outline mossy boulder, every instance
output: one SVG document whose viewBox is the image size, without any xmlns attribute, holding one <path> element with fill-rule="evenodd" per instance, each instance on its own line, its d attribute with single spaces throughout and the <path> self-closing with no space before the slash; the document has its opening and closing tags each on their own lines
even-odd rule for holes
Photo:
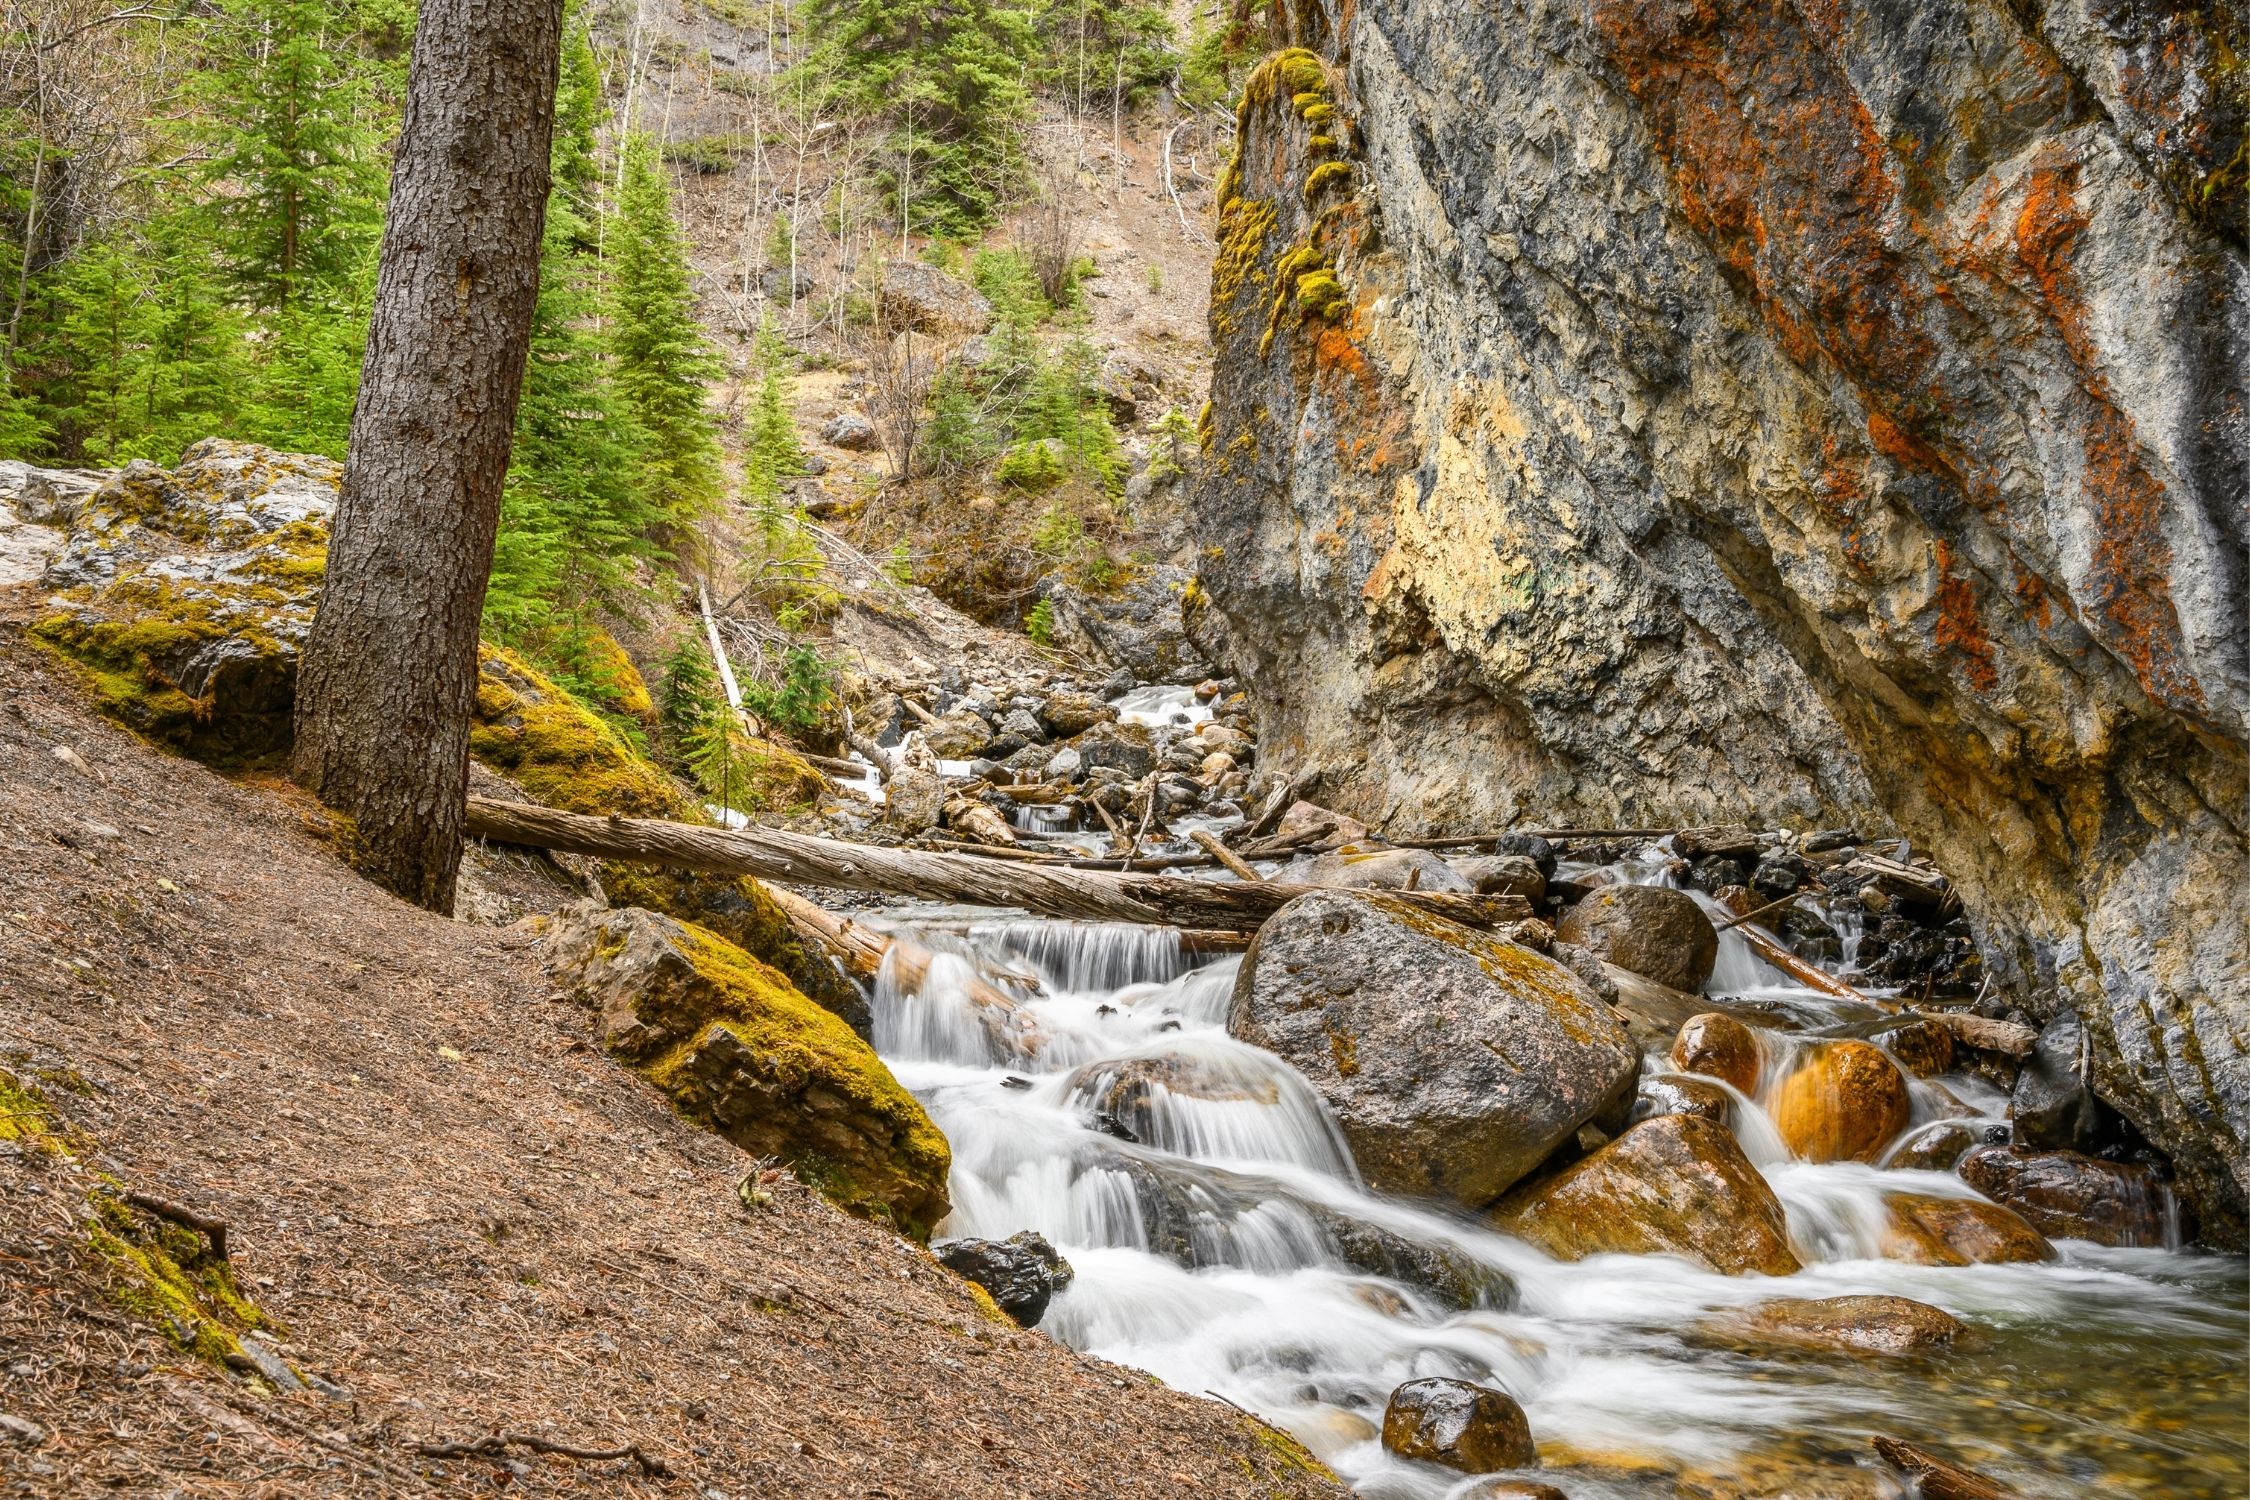
<svg viewBox="0 0 2250 1500">
<path fill-rule="evenodd" d="M 482 764 L 509 777 L 536 802 L 589 816 L 619 815 L 691 822 L 707 821 L 701 808 L 666 772 L 640 753 L 611 725 L 514 652 L 488 645 L 483 648 L 470 752 Z M 865 998 L 825 955 L 807 945 L 756 880 L 611 861 L 597 867 L 603 890 L 614 904 L 658 910 L 706 928 L 778 968 L 798 990 L 838 1015 L 864 1036 L 871 1022 Z M 775 774 L 793 786 L 819 774 L 779 746 L 772 747 L 777 762 L 793 762 L 796 769 Z"/>
<path fill-rule="evenodd" d="M 1643 1121 L 1591 1155 L 1554 1176 L 1519 1188 L 1502 1201 L 1492 1216 L 1495 1226 L 1523 1237 L 1560 1259 L 1575 1261 L 1595 1253 L 1676 1254 L 1728 1275 L 1754 1271 L 1776 1276 L 1793 1274 L 1802 1267 L 1790 1246 L 1784 1209 L 1725 1126 L 1695 1115 L 1667 1115 Z"/>
<path fill-rule="evenodd" d="M 948 1210 L 949 1147 L 917 1101 L 895 1080 L 869 1046 L 838 1017 L 807 999 L 777 970 L 708 931 L 642 909 L 602 910 L 588 905 L 557 916 L 549 935 L 550 960 L 557 977 L 595 1010 L 602 1044 L 665 1092 L 683 1115 L 709 1127 L 758 1157 L 779 1157 L 838 1206 L 924 1239 Z"/>
<path fill-rule="evenodd" d="M 1243 962 L 1233 991 L 1228 1027 L 1234 1037 L 1275 1052 L 1304 1075 L 1332 1111 L 1368 1184 L 1385 1191 L 1443 1199 L 1475 1209 L 1489 1204 L 1589 1122 L 1620 1129 L 1630 1111 L 1640 1054 L 1601 1000 L 1575 975 L 1536 952 L 1380 894 L 1317 891 L 1294 900 L 1264 924 Z"/>
<path fill-rule="evenodd" d="M 173 471 L 139 460 L 116 473 L 55 522 L 68 527 L 67 543 L 42 578 L 58 607 L 33 625 L 32 636 L 79 670 L 106 713 L 155 742 L 221 765 L 269 760 L 288 748 L 297 653 L 313 620 L 340 470 L 332 460 L 214 439 L 191 445 Z"/>
</svg>

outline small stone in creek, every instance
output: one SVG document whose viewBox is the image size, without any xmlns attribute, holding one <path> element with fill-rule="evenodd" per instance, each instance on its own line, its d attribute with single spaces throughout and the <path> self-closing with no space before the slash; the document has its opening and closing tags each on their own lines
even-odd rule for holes
<svg viewBox="0 0 2250 1500">
<path fill-rule="evenodd" d="M 1402 1384 L 1391 1393 L 1382 1422 L 1382 1445 L 1400 1457 L 1434 1463 L 1468 1473 L 1484 1473 L 1533 1466 L 1538 1458 L 1521 1405 L 1504 1392 L 1469 1382 L 1443 1378 L 1427 1378 Z"/>
</svg>

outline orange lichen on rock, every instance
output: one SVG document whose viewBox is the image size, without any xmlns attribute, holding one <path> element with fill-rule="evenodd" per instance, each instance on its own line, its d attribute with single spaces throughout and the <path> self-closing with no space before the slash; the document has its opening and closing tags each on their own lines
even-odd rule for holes
<svg viewBox="0 0 2250 1500">
<path fill-rule="evenodd" d="M 2078 371 L 2084 409 L 2082 432 L 2086 489 L 2096 511 L 2091 588 L 2093 610 L 2111 630 L 2104 642 L 2126 662 L 2150 696 L 2182 712 L 2199 714 L 2206 705 L 2200 688 L 2181 660 L 2181 627 L 2169 583 L 2173 552 L 2163 530 L 2164 490 L 2146 463 L 2133 422 L 2117 404 L 2087 325 L 2085 302 L 2074 267 L 2075 249 L 2088 221 L 2075 200 L 2080 163 L 2065 147 L 2049 147 L 2029 175 L 2029 188 L 2012 232 L 2016 258 L 2033 282 Z"/>
<path fill-rule="evenodd" d="M 1936 547 L 1936 562 L 1940 575 L 1936 596 L 1938 615 L 1933 639 L 1941 648 L 1956 654 L 1961 660 L 1965 679 L 1978 693 L 1990 694 L 1998 685 L 1993 645 L 1978 611 L 1974 587 L 1967 577 L 1955 569 L 1952 549 L 1941 540 Z"/>
</svg>

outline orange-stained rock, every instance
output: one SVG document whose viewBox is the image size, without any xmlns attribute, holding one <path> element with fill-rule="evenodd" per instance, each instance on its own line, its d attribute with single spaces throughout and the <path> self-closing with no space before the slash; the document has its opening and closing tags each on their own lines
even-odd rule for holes
<svg viewBox="0 0 2250 1500">
<path fill-rule="evenodd" d="M 1709 1012 L 1693 1017 L 1683 1025 L 1671 1049 L 1672 1062 L 1680 1071 L 1701 1074 L 1726 1082 L 1745 1094 L 1754 1092 L 1758 1083 L 1763 1053 L 1755 1033 L 1748 1025 L 1723 1013 Z"/>
<path fill-rule="evenodd" d="M 1795 1154 L 1810 1161 L 1875 1160 L 1911 1120 L 1911 1104 L 1904 1076 L 1881 1050 L 1860 1040 L 1824 1044 L 1808 1056 L 1780 1085 L 1768 1107 L 1783 1138 Z"/>
<path fill-rule="evenodd" d="M 1596 1253 L 1677 1254 L 1728 1275 L 1754 1271 L 1777 1276 L 1795 1273 L 1801 1266 L 1790 1246 L 1782 1207 L 1726 1127 L 1694 1115 L 1669 1115 L 1643 1121 L 1595 1153 L 1558 1174 L 1517 1189 L 1504 1198 L 1490 1218 L 1497 1227 L 1523 1237 L 1560 1259 L 1577 1260 Z"/>
<path fill-rule="evenodd" d="M 1978 1199 L 1942 1197 L 1895 1192 L 1886 1197 L 1891 1219 L 1880 1250 L 1885 1258 L 1921 1264 L 1951 1266 L 2049 1260 L 2055 1255 L 2051 1244 L 2023 1218 L 2007 1208 Z"/>
</svg>

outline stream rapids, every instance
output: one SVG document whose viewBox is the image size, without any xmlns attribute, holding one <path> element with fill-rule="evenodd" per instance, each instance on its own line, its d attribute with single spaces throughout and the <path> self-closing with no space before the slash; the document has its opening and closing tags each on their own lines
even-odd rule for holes
<svg viewBox="0 0 2250 1500">
<path fill-rule="evenodd" d="M 953 910 L 895 909 L 886 914 L 950 953 L 913 994 L 879 978 L 874 999 L 876 1048 L 952 1142 L 951 1213 L 938 1238 L 1046 1235 L 1076 1271 L 1039 1326 L 1069 1347 L 1144 1370 L 1182 1391 L 1225 1398 L 1293 1434 L 1364 1496 L 1466 1500 L 1482 1481 L 1392 1457 L 1377 1439 L 1386 1397 L 1405 1380 L 1444 1375 L 1501 1388 L 1521 1402 L 1542 1455 L 1535 1477 L 1578 1500 L 1684 1494 L 1821 1497 L 1910 1493 L 1876 1465 L 1869 1440 L 1884 1433 L 1939 1447 L 2031 1497 L 2130 1494 L 2237 1499 L 2250 1491 L 2246 1436 L 2249 1309 L 2242 1261 L 2172 1248 L 2117 1249 L 2063 1239 L 2050 1263 L 1933 1267 L 1881 1259 L 1885 1191 L 1975 1197 L 1956 1175 L 1794 1160 L 1762 1103 L 1796 1045 L 1870 1020 L 1864 1007 L 1794 985 L 1728 931 L 1706 995 L 1756 1004 L 1789 1028 L 1765 1031 L 1766 1071 L 1756 1097 L 1735 1096 L 1734 1133 L 1782 1203 L 1803 1271 L 1785 1278 L 1719 1275 L 1676 1257 L 1605 1255 L 1564 1264 L 1457 1211 L 1369 1192 L 1313 1088 L 1279 1058 L 1229 1037 L 1224 1023 L 1240 958 L 1195 961 L 1170 930 L 1043 921 Z M 1713 1326 L 1729 1312 L 1775 1297 L 1821 1298 L 1888 1293 L 1939 1306 L 1976 1330 L 1969 1348 L 1886 1360 L 1747 1344 Z M 1339 1249 L 1339 1226 L 1372 1226 L 1514 1292 L 1463 1312 L 1412 1284 L 1357 1270 Z M 973 961 L 1030 972 L 1041 988 L 1025 1005 L 1043 1040 L 1034 1056 L 992 1033 L 960 989 Z M 1230 1083 L 1220 1098 L 1146 1087 L 1128 1131 L 1100 1107 L 1120 1068 L 1157 1058 Z M 2003 1126 L 2008 1098 L 1986 1082 L 1959 1073 L 1913 1083 L 1914 1128 L 1944 1116 Z M 1609 867 L 1620 880 L 1661 881 L 1660 861 Z M 1852 967 L 1849 926 L 1836 971 Z M 1654 1052 L 1643 1070 L 1672 1071 Z"/>
</svg>

